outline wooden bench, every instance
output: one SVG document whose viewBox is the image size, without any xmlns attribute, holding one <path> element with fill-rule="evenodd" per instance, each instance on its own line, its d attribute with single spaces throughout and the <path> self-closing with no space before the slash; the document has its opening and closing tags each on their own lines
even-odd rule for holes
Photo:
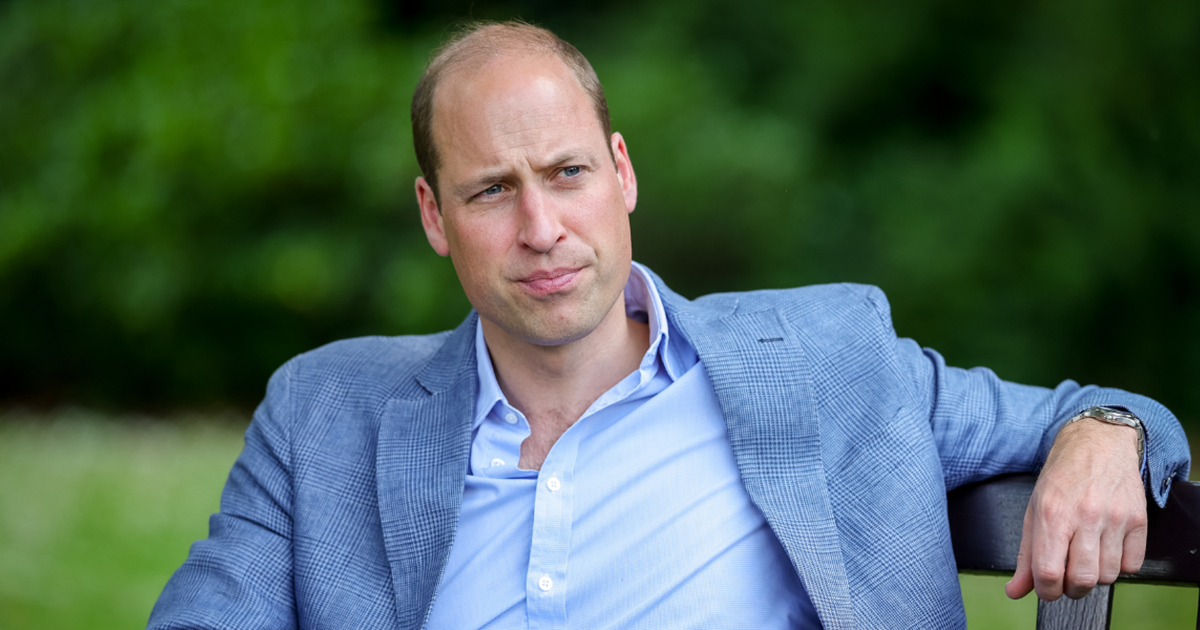
<svg viewBox="0 0 1200 630">
<path fill-rule="evenodd" d="M 1036 480 L 1035 474 L 1001 476 L 985 482 L 957 489 L 948 495 L 949 520 L 954 551 L 960 573 L 1011 575 L 1015 570 L 1025 511 Z M 1117 582 L 1132 581 L 1159 584 L 1194 586 L 1200 583 L 1200 483 L 1176 481 L 1171 488 L 1167 505 L 1160 509 L 1151 501 L 1148 508 L 1149 531 L 1145 560 L 1142 568 L 1137 574 L 1122 574 Z M 1113 597 L 1113 586 L 1097 586 L 1087 597 L 1077 600 L 1062 597 L 1055 602 L 1038 601 L 1037 626 L 1039 630 L 1108 629 Z"/>
</svg>

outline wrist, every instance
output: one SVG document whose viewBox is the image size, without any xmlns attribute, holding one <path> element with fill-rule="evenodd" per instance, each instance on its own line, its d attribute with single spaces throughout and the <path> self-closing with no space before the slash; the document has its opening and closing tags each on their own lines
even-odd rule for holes
<svg viewBox="0 0 1200 630">
<path fill-rule="evenodd" d="M 1093 406 L 1068 419 L 1059 432 L 1060 437 L 1065 432 L 1071 433 L 1084 426 L 1093 427 L 1123 440 L 1119 435 L 1129 435 L 1131 431 L 1136 440 L 1137 461 L 1140 467 L 1144 457 L 1145 447 L 1145 433 L 1141 420 L 1133 413 L 1121 408 L 1101 406 Z M 1130 432 L 1120 431 L 1128 428 Z"/>
</svg>

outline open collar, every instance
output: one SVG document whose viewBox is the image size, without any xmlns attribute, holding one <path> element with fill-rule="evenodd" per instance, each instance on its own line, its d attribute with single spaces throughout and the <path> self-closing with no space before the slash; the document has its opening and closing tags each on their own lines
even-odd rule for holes
<svg viewBox="0 0 1200 630">
<path fill-rule="evenodd" d="M 799 337 L 777 308 L 742 308 L 738 293 L 691 302 L 669 290 L 656 275 L 647 271 L 661 300 L 670 330 L 677 332 L 694 348 L 710 379 L 726 421 L 734 454 L 745 486 L 783 546 L 803 582 L 825 627 L 854 627 L 853 606 L 821 456 L 819 420 L 812 394 L 812 368 Z M 378 499 L 384 539 L 393 579 L 401 628 L 421 628 L 427 619 L 454 540 L 469 457 L 471 425 L 477 393 L 475 340 L 476 314 L 470 314 L 416 377 L 429 395 L 388 401 L 380 425 L 376 461 Z"/>
</svg>

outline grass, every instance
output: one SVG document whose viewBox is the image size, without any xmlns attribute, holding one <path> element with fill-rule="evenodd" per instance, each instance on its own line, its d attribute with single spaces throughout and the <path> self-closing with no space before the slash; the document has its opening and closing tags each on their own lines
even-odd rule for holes
<svg viewBox="0 0 1200 630">
<path fill-rule="evenodd" d="M 1116 586 L 1111 625 L 1112 630 L 1171 630 L 1196 628 L 1198 588 L 1193 587 L 1179 587 L 1121 583 Z M 1033 629 L 1036 623 L 1037 601 L 1032 595 L 1016 602 L 1006 598 L 1003 589 L 1008 577 L 960 575 L 969 629 Z"/>
<path fill-rule="evenodd" d="M 81 413 L 63 413 L 50 418 L 0 416 L 0 627 L 6 630 L 109 629 L 141 628 L 166 580 L 185 558 L 191 542 L 207 535 L 207 516 L 217 510 L 223 480 L 241 448 L 245 418 L 185 418 L 173 423 L 131 420 L 114 421 Z M 1196 627 L 1197 588 L 1118 585 L 1112 628 L 1146 630 Z M 1003 577 L 961 576 L 970 629 L 1033 628 L 1037 602 L 1032 598 L 1012 602 L 1003 595 Z"/>
<path fill-rule="evenodd" d="M 241 448 L 241 429 L 226 423 L 185 422 L 177 424 L 141 422 L 115 423 L 69 413 L 51 422 L 0 422 L 0 628 L 11 630 L 143 628 L 161 587 L 186 556 L 190 542 L 207 535 L 207 515 L 217 510 L 224 477 Z"/>
</svg>

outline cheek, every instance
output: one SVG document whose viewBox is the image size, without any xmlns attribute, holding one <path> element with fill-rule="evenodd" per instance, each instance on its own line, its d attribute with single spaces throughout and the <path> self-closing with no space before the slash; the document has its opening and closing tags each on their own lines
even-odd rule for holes
<svg viewBox="0 0 1200 630">
<path fill-rule="evenodd" d="M 626 251 L 631 250 L 629 218 L 623 199 L 617 188 L 617 193 L 599 194 L 582 206 L 588 209 L 578 215 L 580 220 L 577 224 L 591 235 L 594 246 L 612 251 Z"/>
<path fill-rule="evenodd" d="M 457 221 L 447 227 L 447 236 L 450 247 L 450 254 L 456 268 L 461 276 L 467 274 L 471 276 L 484 275 L 493 269 L 503 266 L 508 248 L 505 239 L 507 230 L 506 226 L 480 221 Z"/>
</svg>

